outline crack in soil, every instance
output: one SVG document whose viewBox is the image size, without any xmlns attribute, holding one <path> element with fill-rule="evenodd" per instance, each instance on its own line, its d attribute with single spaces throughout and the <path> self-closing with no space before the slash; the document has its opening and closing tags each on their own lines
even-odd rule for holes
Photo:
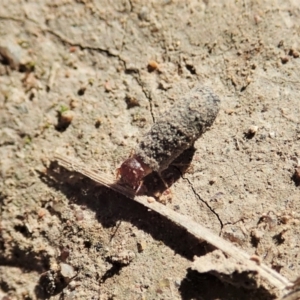
<svg viewBox="0 0 300 300">
<path fill-rule="evenodd" d="M 206 201 L 198 194 L 193 186 L 192 182 L 187 178 L 182 176 L 182 178 L 188 182 L 194 194 L 201 202 L 205 204 L 208 208 L 217 218 L 220 224 L 220 234 L 222 230 L 224 226 L 224 225 L 220 217 L 207 202 L 208 201 Z"/>
<path fill-rule="evenodd" d="M 71 46 L 75 46 L 80 48 L 81 50 L 85 50 L 98 51 L 106 54 L 107 56 L 116 57 L 124 64 L 125 70 L 127 69 L 125 60 L 121 58 L 121 56 L 117 54 L 111 53 L 111 51 L 109 50 L 98 47 L 94 47 L 86 45 L 83 45 L 80 43 L 69 40 L 65 37 L 62 36 L 58 33 L 48 28 L 44 29 L 41 29 L 51 34 L 58 38 L 62 43 L 67 44 Z M 155 119 L 153 111 L 152 98 L 150 94 L 150 92 L 145 89 L 141 79 L 140 74 L 138 70 L 136 70 L 139 76 L 135 78 L 137 82 L 141 88 L 143 93 L 147 99 L 149 103 L 150 109 L 150 113 L 154 124 L 155 120 Z"/>
<path fill-rule="evenodd" d="M 74 42 L 68 39 L 55 31 L 48 28 L 41 28 L 42 30 L 47 32 L 51 34 L 60 40 L 63 44 L 67 44 L 71 46 L 78 47 L 82 50 L 88 50 L 101 52 L 106 54 L 107 56 L 116 57 L 122 61 L 124 63 L 125 63 L 120 57 L 118 54 L 115 54 L 110 51 L 110 50 L 98 47 L 88 46 L 90 45 L 84 45 L 78 42 Z"/>
<path fill-rule="evenodd" d="M 138 78 L 136 78 L 137 82 L 141 88 L 143 93 L 148 101 L 150 109 L 150 113 L 153 121 L 153 123 L 155 123 L 155 119 L 153 111 L 152 98 L 150 94 L 150 92 L 145 89 L 141 79 L 140 77 L 140 73 L 138 71 Z"/>
</svg>

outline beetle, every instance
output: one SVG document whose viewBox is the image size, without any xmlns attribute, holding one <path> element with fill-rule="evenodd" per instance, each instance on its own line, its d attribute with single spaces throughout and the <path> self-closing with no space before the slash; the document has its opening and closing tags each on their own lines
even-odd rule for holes
<svg viewBox="0 0 300 300">
<path fill-rule="evenodd" d="M 138 193 L 143 182 L 143 178 L 153 172 L 158 172 L 159 174 L 169 166 L 182 152 L 191 147 L 195 142 L 213 123 L 219 111 L 220 99 L 208 86 L 198 85 L 181 97 L 168 111 L 160 115 L 156 122 L 152 126 L 148 132 L 143 136 L 139 143 L 135 148 L 132 156 L 125 160 L 117 170 L 117 175 L 120 181 L 132 187 Z"/>
</svg>

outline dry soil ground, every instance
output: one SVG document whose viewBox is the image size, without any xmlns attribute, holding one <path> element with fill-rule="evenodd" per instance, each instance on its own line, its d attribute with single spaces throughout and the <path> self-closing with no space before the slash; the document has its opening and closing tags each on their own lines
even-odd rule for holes
<svg viewBox="0 0 300 300">
<path fill-rule="evenodd" d="M 250 254 L 256 254 L 265 263 L 293 282 L 299 275 L 300 223 L 299 200 L 300 169 L 300 129 L 299 125 L 300 69 L 300 10 L 298 1 L 206 0 L 201 1 L 73 0 L 1 0 L 0 19 L 0 223 L 0 299 L 274 299 L 277 293 L 263 287 L 249 290 L 223 282 L 209 274 L 200 274 L 190 269 L 194 255 L 200 256 L 212 250 L 209 245 L 202 243 L 162 217 L 104 187 L 95 186 L 92 182 L 51 165 L 49 160 L 55 151 L 78 159 L 98 170 L 112 174 L 159 115 L 167 109 L 184 93 L 198 82 L 211 87 L 222 100 L 220 113 L 212 127 L 196 142 L 191 164 L 184 175 L 172 174 L 176 180 L 171 188 L 172 195 L 165 205 L 204 225 Z"/>
</svg>

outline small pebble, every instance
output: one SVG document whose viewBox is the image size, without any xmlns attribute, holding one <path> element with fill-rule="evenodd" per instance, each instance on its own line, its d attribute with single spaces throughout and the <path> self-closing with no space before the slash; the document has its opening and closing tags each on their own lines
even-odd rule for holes
<svg viewBox="0 0 300 300">
<path fill-rule="evenodd" d="M 63 125 L 69 125 L 72 121 L 75 115 L 74 111 L 68 110 L 63 112 L 60 115 L 60 124 Z"/>
<path fill-rule="evenodd" d="M 50 270 L 53 272 L 58 272 L 60 267 L 59 266 L 57 263 L 52 263 L 50 266 Z"/>
<path fill-rule="evenodd" d="M 179 288 L 181 284 L 181 280 L 177 278 L 174 283 L 176 284 L 174 285 L 178 288 Z"/>
<path fill-rule="evenodd" d="M 289 60 L 290 59 L 286 56 L 283 56 L 279 59 L 281 59 L 282 64 L 286 64 Z"/>
<path fill-rule="evenodd" d="M 106 81 L 104 85 L 105 91 L 107 92 L 111 92 L 112 90 L 112 86 L 111 82 L 107 81 Z"/>
<path fill-rule="evenodd" d="M 212 185 L 218 180 L 214 177 L 210 179 L 209 182 L 210 185 Z"/>
<path fill-rule="evenodd" d="M 82 210 L 76 210 L 75 213 L 75 217 L 77 221 L 80 221 L 84 219 L 84 216 Z"/>
<path fill-rule="evenodd" d="M 252 134 L 256 134 L 256 133 L 258 130 L 258 126 L 253 125 L 249 127 L 248 132 L 248 133 Z"/>
<path fill-rule="evenodd" d="M 138 15 L 138 16 L 141 21 L 150 21 L 150 12 L 148 7 L 144 6 L 143 6 L 140 11 Z"/>
<path fill-rule="evenodd" d="M 284 41 L 282 40 L 280 40 L 277 46 L 279 48 L 283 47 L 284 45 Z"/>
<path fill-rule="evenodd" d="M 140 253 L 144 251 L 146 247 L 147 244 L 146 241 L 143 240 L 143 241 L 138 242 L 137 244 L 138 252 Z"/>
<path fill-rule="evenodd" d="M 60 271 L 61 275 L 65 278 L 71 279 L 72 278 L 76 275 L 76 273 L 74 269 L 71 265 L 64 263 L 60 263 Z"/>
<path fill-rule="evenodd" d="M 76 52 L 77 48 L 78 47 L 72 46 L 69 48 L 69 52 L 72 53 Z"/>
<path fill-rule="evenodd" d="M 152 203 L 156 201 L 155 200 L 153 197 L 147 197 L 147 201 L 148 203 Z"/>
<path fill-rule="evenodd" d="M 65 262 L 68 258 L 70 254 L 70 250 L 66 247 L 62 247 L 64 248 L 60 249 L 60 257 L 61 261 Z"/>
<path fill-rule="evenodd" d="M 262 18 L 257 14 L 254 15 L 254 20 L 255 24 L 257 24 L 261 22 Z"/>
<path fill-rule="evenodd" d="M 262 261 L 262 259 L 260 257 L 256 255 L 252 255 L 250 258 L 250 260 L 254 261 L 257 265 L 260 265 Z"/>
<path fill-rule="evenodd" d="M 167 203 L 171 203 L 173 198 L 173 195 L 170 189 L 166 189 L 162 194 L 158 196 L 158 201 L 163 204 L 166 205 Z"/>
<path fill-rule="evenodd" d="M 163 279 L 159 281 L 159 287 L 162 288 L 169 288 L 170 286 L 170 280 L 167 278 L 163 278 Z"/>
<path fill-rule="evenodd" d="M 245 133 L 245 137 L 249 139 L 253 138 L 255 134 L 256 134 L 258 130 L 258 126 L 252 125 L 251 125 Z"/>
<path fill-rule="evenodd" d="M 293 52 L 293 56 L 294 58 L 298 58 L 300 56 L 299 52 L 294 50 Z"/>
<path fill-rule="evenodd" d="M 290 49 L 288 54 L 291 56 L 295 57 L 293 58 L 298 58 L 299 56 L 299 52 L 298 51 L 294 49 Z"/>
<path fill-rule="evenodd" d="M 21 52 L 22 50 L 20 46 L 16 44 L 9 43 L 5 46 L 0 46 L 0 61 L 4 64 L 9 65 L 12 70 L 17 70 L 19 69 L 21 64 L 20 60 Z"/>
<path fill-rule="evenodd" d="M 237 112 L 235 111 L 237 110 L 231 109 L 226 109 L 225 112 L 226 114 L 231 115 Z"/>
<path fill-rule="evenodd" d="M 38 216 L 39 218 L 43 218 L 46 214 L 46 210 L 42 208 L 38 211 Z"/>
<path fill-rule="evenodd" d="M 293 181 L 297 184 L 295 185 L 299 185 L 300 183 L 300 167 L 296 167 L 294 172 L 293 179 Z"/>
<path fill-rule="evenodd" d="M 79 299 L 75 296 L 77 296 L 77 291 L 71 291 L 73 292 L 66 291 L 66 293 L 64 295 L 63 299 L 66 300 L 70 300 Z"/>
<path fill-rule="evenodd" d="M 273 139 L 273 138 L 277 137 L 276 136 L 275 132 L 271 131 L 273 132 L 269 132 L 269 137 Z"/>
<path fill-rule="evenodd" d="M 126 95 L 125 99 L 126 105 L 127 103 L 127 108 L 129 109 L 140 105 L 138 100 L 136 99 L 137 98 L 130 95 Z"/>
<path fill-rule="evenodd" d="M 79 103 L 77 99 L 71 99 L 70 102 L 70 108 L 74 109 L 74 108 L 78 107 Z"/>
<path fill-rule="evenodd" d="M 288 224 L 288 223 L 292 218 L 292 217 L 288 215 L 284 215 L 280 217 L 280 222 L 284 224 Z"/>
<path fill-rule="evenodd" d="M 85 92 L 87 87 L 85 86 L 84 86 L 80 88 L 77 93 L 79 96 L 83 96 Z"/>
<path fill-rule="evenodd" d="M 156 70 L 157 68 L 158 70 L 158 66 L 159 66 L 157 62 L 153 60 L 150 60 L 148 63 L 148 64 L 147 68 L 149 72 L 152 72 Z"/>
<path fill-rule="evenodd" d="M 253 229 L 251 232 L 251 237 L 253 238 L 258 242 L 263 238 L 264 234 L 265 233 L 257 229 Z"/>
<path fill-rule="evenodd" d="M 98 128 L 101 126 L 102 122 L 100 118 L 98 118 L 95 123 L 95 127 Z"/>
</svg>

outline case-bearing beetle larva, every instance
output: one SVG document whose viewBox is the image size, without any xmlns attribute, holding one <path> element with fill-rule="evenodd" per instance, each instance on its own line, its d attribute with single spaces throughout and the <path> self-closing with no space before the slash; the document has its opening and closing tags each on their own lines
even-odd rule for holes
<svg viewBox="0 0 300 300">
<path fill-rule="evenodd" d="M 134 150 L 134 155 L 124 161 L 118 170 L 118 175 L 121 181 L 137 190 L 138 191 L 142 183 L 143 178 L 154 171 L 160 173 L 168 167 L 174 159 L 176 159 L 182 152 L 191 147 L 194 143 L 213 123 L 219 110 L 220 99 L 213 93 L 211 89 L 205 86 L 198 85 L 178 100 L 170 109 L 159 117 Z"/>
</svg>

